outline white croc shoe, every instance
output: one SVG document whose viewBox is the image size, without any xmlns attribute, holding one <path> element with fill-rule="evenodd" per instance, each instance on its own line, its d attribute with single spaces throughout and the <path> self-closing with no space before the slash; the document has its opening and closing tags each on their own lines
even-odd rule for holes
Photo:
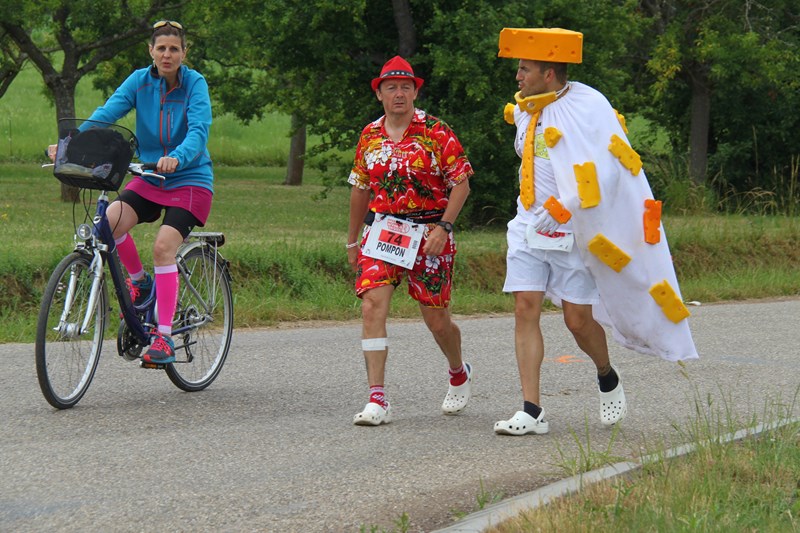
<svg viewBox="0 0 800 533">
<path fill-rule="evenodd" d="M 373 402 L 368 402 L 363 411 L 358 413 L 354 417 L 353 422 L 355 425 L 370 426 L 377 426 L 391 422 L 391 407 L 388 403 L 385 409 L 378 404 Z"/>
<path fill-rule="evenodd" d="M 464 363 L 467 375 L 467 379 L 462 385 L 458 386 L 449 385 L 448 392 L 442 404 L 442 412 L 447 415 L 455 415 L 460 413 L 467 405 L 471 396 L 472 369 L 470 364 Z"/>
<path fill-rule="evenodd" d="M 517 411 L 513 417 L 508 420 L 502 420 L 495 423 L 494 428 L 495 433 L 505 435 L 512 435 L 516 436 L 525 435 L 530 433 L 541 434 L 546 434 L 549 430 L 549 423 L 544 420 L 544 412 L 543 408 L 540 414 L 536 419 L 524 411 Z"/>
<path fill-rule="evenodd" d="M 603 425 L 610 426 L 615 424 L 623 419 L 627 412 L 627 405 L 621 377 L 618 372 L 619 380 L 617 387 L 613 390 L 609 392 L 604 392 L 600 391 L 600 420 Z"/>
</svg>

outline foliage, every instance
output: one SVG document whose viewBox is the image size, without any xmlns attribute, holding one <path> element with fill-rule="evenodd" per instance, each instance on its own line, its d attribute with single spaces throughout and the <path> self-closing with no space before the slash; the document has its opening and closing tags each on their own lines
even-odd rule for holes
<svg viewBox="0 0 800 533">
<path fill-rule="evenodd" d="M 800 66 L 800 16 L 791 0 L 756 3 L 733 0 L 554 0 L 547 2 L 480 0 L 408 0 L 416 46 L 408 58 L 425 83 L 417 105 L 452 125 L 476 169 L 471 196 L 460 222 L 475 225 L 505 222 L 513 213 L 518 160 L 512 148 L 513 130 L 501 120 L 502 106 L 513 97 L 515 61 L 496 58 L 498 33 L 502 27 L 564 27 L 584 32 L 584 63 L 570 67 L 570 77 L 598 88 L 623 115 L 647 115 L 654 131 L 666 131 L 673 149 L 666 156 L 641 150 L 655 189 L 671 192 L 673 205 L 688 191 L 692 197 L 679 208 L 691 211 L 702 208 L 788 213 L 800 197 L 796 182 L 800 137 L 794 134 L 800 124 L 800 82 L 795 74 Z M 309 159 L 326 172 L 327 186 L 344 185 L 360 128 L 383 113 L 368 85 L 383 63 L 402 47 L 394 10 L 404 2 L 312 0 L 300 3 L 279 0 L 226 0 L 210 3 L 175 0 L 51 0 L 19 3 L 0 0 L 0 95 L 25 63 L 35 62 L 58 109 L 67 108 L 77 81 L 92 71 L 94 85 L 108 95 L 133 68 L 149 61 L 143 41 L 153 20 L 163 17 L 180 19 L 186 27 L 191 49 L 186 62 L 202 71 L 210 81 L 217 114 L 231 112 L 245 123 L 276 111 L 304 123 L 315 140 Z M 690 132 L 695 144 L 708 138 L 708 180 L 704 170 L 701 189 L 684 179 L 696 176 L 696 149 L 690 151 Z M 693 91 L 706 91 L 709 99 L 702 112 L 693 112 Z M 691 128 L 704 120 L 710 129 Z"/>
<path fill-rule="evenodd" d="M 368 84 L 386 60 L 398 53 L 399 39 L 391 4 L 383 2 L 316 0 L 295 4 L 274 1 L 234 0 L 208 7 L 213 30 L 201 44 L 203 68 L 224 108 L 245 120 L 259 116 L 267 108 L 298 116 L 322 139 L 317 151 L 333 149 L 333 159 L 322 160 L 329 185 L 344 184 L 357 138 L 363 126 L 383 113 Z M 410 0 L 417 49 L 408 58 L 418 75 L 426 80 L 416 105 L 451 124 L 465 147 L 476 171 L 471 198 L 462 218 L 476 224 L 507 221 L 513 211 L 519 161 L 512 148 L 514 131 L 502 120 L 502 108 L 516 90 L 514 61 L 497 60 L 497 38 L 502 27 L 541 26 L 579 27 L 586 35 L 586 56 L 593 59 L 574 71 L 586 81 L 609 93 L 609 97 L 620 104 L 635 104 L 637 97 L 630 82 L 636 58 L 628 47 L 628 37 L 640 33 L 641 22 L 633 7 L 635 2 L 557 0 L 532 10 L 527 1 L 503 2 L 480 0 L 437 2 Z M 585 14 L 590 10 L 598 15 L 587 21 Z"/>
<path fill-rule="evenodd" d="M 766 3 L 725 0 L 718 1 L 670 0 L 658 4 L 663 8 L 653 13 L 652 28 L 655 40 L 648 66 L 654 78 L 652 89 L 653 104 L 648 113 L 656 122 L 668 128 L 677 154 L 688 151 L 692 84 L 705 77 L 710 90 L 709 175 L 716 190 L 726 196 L 756 189 L 782 194 L 780 183 L 790 174 L 792 158 L 800 154 L 800 139 L 793 133 L 800 125 L 800 83 L 795 75 L 800 65 L 800 14 L 791 0 L 776 0 Z"/>
<path fill-rule="evenodd" d="M 129 2 L 117 2 L 113 0 L 52 0 L 14 5 L 5 0 L 0 3 L 0 45 L 4 58 L 0 72 L 0 90 L 5 90 L 27 61 L 32 62 L 41 74 L 47 90 L 55 105 L 57 119 L 75 117 L 75 91 L 79 80 L 119 53 L 129 48 L 151 30 L 152 18 L 163 9 L 180 5 L 177 0 L 133 0 Z M 78 189 L 62 183 L 62 200 L 74 202 L 78 200 Z"/>
<path fill-rule="evenodd" d="M 27 2 L 15 5 L 5 0 L 0 5 L 0 25 L 6 58 L 16 50 L 33 63 L 40 72 L 47 87 L 56 104 L 57 117 L 74 115 L 74 92 L 78 82 L 81 78 L 140 41 L 150 31 L 153 19 L 158 13 L 180 5 L 176 0 L 136 0 L 121 3 L 111 0 L 52 0 L 37 2 Z M 6 75 L 10 77 L 16 76 L 20 70 L 6 70 Z M 12 42 L 15 48 L 8 47 Z"/>
</svg>

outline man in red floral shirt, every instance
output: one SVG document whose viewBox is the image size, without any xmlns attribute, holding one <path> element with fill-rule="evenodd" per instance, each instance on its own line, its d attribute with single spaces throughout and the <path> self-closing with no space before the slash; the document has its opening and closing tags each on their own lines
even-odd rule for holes
<svg viewBox="0 0 800 533">
<path fill-rule="evenodd" d="M 450 386 L 442 406 L 444 414 L 457 414 L 465 408 L 471 393 L 472 368 L 462 360 L 460 331 L 449 314 L 451 279 L 456 248 L 453 232 L 453 225 L 469 194 L 469 179 L 473 170 L 458 139 L 446 123 L 415 108 L 414 103 L 423 80 L 415 76 L 409 63 L 398 55 L 384 65 L 380 76 L 372 80 L 372 87 L 386 114 L 363 129 L 356 151 L 354 165 L 348 181 L 352 185 L 347 250 L 349 263 L 356 272 L 356 293 L 362 300 L 362 344 L 370 389 L 369 403 L 354 418 L 355 425 L 378 425 L 391 422 L 391 409 L 384 390 L 384 378 L 388 349 L 386 324 L 393 290 L 408 276 L 408 292 L 419 304 L 423 319 L 449 363 Z"/>
</svg>

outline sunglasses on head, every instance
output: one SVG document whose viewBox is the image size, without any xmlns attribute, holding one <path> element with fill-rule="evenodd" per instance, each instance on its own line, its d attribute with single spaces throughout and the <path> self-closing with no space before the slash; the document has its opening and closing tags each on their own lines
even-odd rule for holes
<svg viewBox="0 0 800 533">
<path fill-rule="evenodd" d="M 167 20 L 162 20 L 153 24 L 153 30 L 163 27 L 167 25 L 173 27 L 182 31 L 184 28 L 179 22 Z"/>
</svg>

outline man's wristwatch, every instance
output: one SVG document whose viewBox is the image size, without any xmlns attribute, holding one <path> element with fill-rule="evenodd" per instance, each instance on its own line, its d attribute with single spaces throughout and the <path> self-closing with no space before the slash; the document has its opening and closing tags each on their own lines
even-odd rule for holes
<svg viewBox="0 0 800 533">
<path fill-rule="evenodd" d="M 440 221 L 435 224 L 441 227 L 448 233 L 452 233 L 453 229 L 453 224 L 450 222 L 444 221 Z"/>
</svg>

